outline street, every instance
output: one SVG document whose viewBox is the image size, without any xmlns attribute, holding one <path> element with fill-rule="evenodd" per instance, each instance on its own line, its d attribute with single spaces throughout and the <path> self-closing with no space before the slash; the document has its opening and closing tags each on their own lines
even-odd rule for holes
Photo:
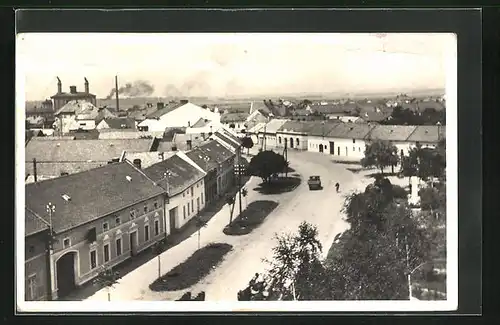
<svg viewBox="0 0 500 325">
<path fill-rule="evenodd" d="M 194 295 L 201 291 L 206 291 L 206 300 L 227 301 L 236 301 L 238 291 L 244 288 L 253 275 L 266 269 L 266 264 L 263 259 L 272 257 L 272 248 L 276 245 L 275 233 L 294 232 L 302 221 L 306 221 L 318 227 L 319 238 L 323 246 L 323 254 L 326 255 L 336 235 L 346 229 L 347 225 L 343 220 L 340 212 L 346 195 L 353 190 L 362 190 L 371 180 L 364 177 L 364 173 L 353 173 L 346 168 L 355 166 L 333 163 L 330 156 L 317 153 L 288 151 L 288 158 L 294 171 L 291 175 L 300 174 L 302 182 L 294 191 L 278 194 L 262 194 L 254 190 L 262 179 L 253 176 L 245 186 L 248 190 L 248 196 L 243 201 L 243 209 L 249 203 L 258 200 L 271 200 L 279 202 L 278 206 L 264 221 L 260 226 L 248 235 L 240 236 L 227 236 L 221 231 L 229 220 L 229 208 L 226 204 L 209 222 L 201 231 L 201 247 L 211 242 L 227 243 L 233 245 L 233 250 L 227 254 L 223 262 L 206 277 L 191 288 L 176 292 L 152 292 L 148 286 L 158 277 L 158 259 L 155 258 L 126 275 L 111 290 L 111 301 L 128 300 L 174 300 L 180 297 L 184 291 L 192 291 Z M 198 249 L 197 232 L 190 236 L 190 238 L 161 254 L 161 271 L 163 275 L 187 258 Z M 307 180 L 310 175 L 320 175 L 324 189 L 317 191 L 310 191 L 307 185 Z M 107 289 L 104 288 L 87 299 L 107 301 Z M 340 193 L 336 192 L 334 184 L 340 182 Z M 235 216 L 237 216 L 238 204 L 236 199 Z"/>
</svg>

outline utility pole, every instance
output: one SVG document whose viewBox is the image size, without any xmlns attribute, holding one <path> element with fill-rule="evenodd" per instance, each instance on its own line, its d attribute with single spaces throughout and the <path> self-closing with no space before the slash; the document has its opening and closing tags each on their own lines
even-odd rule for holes
<svg viewBox="0 0 500 325">
<path fill-rule="evenodd" d="M 56 206 L 49 202 L 46 207 L 46 211 L 48 212 L 49 216 L 49 222 L 47 231 L 46 250 L 46 263 L 48 268 L 47 273 L 47 292 L 49 301 L 53 300 L 52 293 L 52 264 L 51 257 L 53 249 L 53 244 L 55 239 L 53 234 L 52 221 L 52 215 L 56 210 Z"/>
<path fill-rule="evenodd" d="M 239 163 L 234 167 L 236 168 L 235 173 L 237 174 L 238 182 L 238 188 L 239 202 L 239 206 L 240 216 L 242 212 L 242 195 L 241 190 L 242 186 L 241 181 L 243 169 L 244 167 L 242 163 L 241 165 L 240 155 L 241 157 L 241 147 L 239 147 L 238 150 L 238 161 Z"/>
<path fill-rule="evenodd" d="M 37 173 L 36 158 L 33 158 L 33 166 L 34 180 L 35 184 L 37 181 Z"/>
<path fill-rule="evenodd" d="M 118 81 L 118 77 L 116 74 L 115 79 L 115 88 L 116 104 L 116 111 L 119 112 L 119 94 Z"/>
</svg>

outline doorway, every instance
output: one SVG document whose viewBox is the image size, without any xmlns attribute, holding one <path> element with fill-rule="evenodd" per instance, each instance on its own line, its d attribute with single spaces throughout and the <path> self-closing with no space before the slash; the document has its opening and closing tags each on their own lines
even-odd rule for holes
<svg viewBox="0 0 500 325">
<path fill-rule="evenodd" d="M 337 149 L 337 155 L 340 156 L 340 145 Z"/>
<path fill-rule="evenodd" d="M 132 231 L 129 236 L 130 240 L 130 246 L 131 256 L 135 256 L 137 253 L 137 231 Z"/>
<path fill-rule="evenodd" d="M 67 296 L 74 290 L 76 286 L 75 281 L 75 268 L 76 252 L 69 252 L 60 257 L 56 264 L 57 282 L 58 294 L 58 298 L 63 298 Z"/>
<path fill-rule="evenodd" d="M 334 151 L 335 146 L 334 148 L 334 142 L 330 141 L 329 143 L 330 147 L 330 154 L 334 155 L 335 149 Z"/>
<path fill-rule="evenodd" d="M 175 224 L 176 217 L 176 213 L 177 207 L 172 209 L 169 212 L 169 218 L 170 234 L 174 233 L 176 229 L 176 222 Z"/>
<path fill-rule="evenodd" d="M 323 144 L 320 144 L 319 147 L 319 152 L 322 153 L 323 151 Z"/>
<path fill-rule="evenodd" d="M 292 137 L 290 137 L 290 148 L 294 148 L 294 142 Z"/>
</svg>

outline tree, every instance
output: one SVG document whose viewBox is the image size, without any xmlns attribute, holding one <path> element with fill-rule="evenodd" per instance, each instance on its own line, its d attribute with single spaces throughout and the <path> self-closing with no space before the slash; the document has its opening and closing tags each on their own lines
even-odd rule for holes
<svg viewBox="0 0 500 325">
<path fill-rule="evenodd" d="M 226 197 L 226 202 L 228 205 L 230 210 L 230 214 L 229 223 L 230 225 L 232 223 L 232 219 L 234 211 L 235 202 L 235 198 L 233 195 L 229 194 L 227 194 Z"/>
<path fill-rule="evenodd" d="M 198 236 L 198 249 L 200 249 L 201 232 L 201 228 L 203 228 L 207 226 L 207 222 L 201 218 L 198 211 L 198 215 L 196 217 L 196 221 L 195 219 L 196 225 Z M 232 217 L 231 218 L 232 220 Z"/>
<path fill-rule="evenodd" d="M 269 184 L 273 175 L 280 173 L 284 170 L 285 164 L 285 160 L 283 156 L 272 151 L 261 151 L 255 156 L 251 159 L 247 170 L 249 175 L 260 177 L 265 183 Z"/>
<path fill-rule="evenodd" d="M 384 173 L 384 168 L 393 165 L 396 161 L 396 164 L 399 158 L 397 152 L 397 147 L 393 145 L 388 141 L 377 140 L 372 143 L 366 146 L 365 150 L 364 157 L 361 161 L 362 167 L 367 167 L 374 166 L 380 169 L 382 176 Z"/>
<path fill-rule="evenodd" d="M 242 196 L 245 198 L 245 205 L 248 206 L 247 200 L 248 190 L 246 188 L 242 188 L 241 191 Z"/>
<path fill-rule="evenodd" d="M 313 300 L 317 298 L 317 288 L 314 284 L 319 282 L 313 280 L 322 274 L 322 265 L 320 259 L 320 255 L 322 251 L 322 246 L 318 239 L 318 232 L 316 227 L 306 222 L 302 222 L 296 234 L 287 234 L 276 237 L 278 243 L 273 249 L 273 257 L 271 261 L 268 261 L 271 267 L 268 274 L 272 284 L 272 291 L 278 291 L 292 296 L 294 300 Z"/>
<path fill-rule="evenodd" d="M 249 149 L 251 149 L 254 145 L 254 143 L 251 137 L 247 136 L 245 137 L 243 137 L 241 141 L 241 146 L 245 148 L 247 148 L 247 153 L 249 153 Z"/>
<path fill-rule="evenodd" d="M 165 239 L 162 239 L 162 240 L 156 243 L 152 246 L 152 250 L 154 255 L 157 256 L 158 260 L 158 278 L 160 278 L 162 274 L 161 273 L 161 255 L 165 250 L 167 247 L 167 243 Z"/>
<path fill-rule="evenodd" d="M 112 268 L 108 268 L 104 266 L 102 266 L 100 271 L 97 276 L 94 280 L 94 284 L 98 284 L 103 286 L 107 288 L 108 301 L 111 301 L 110 290 L 113 286 L 114 284 L 118 283 L 118 281 L 120 277 L 118 272 L 112 270 Z"/>
</svg>

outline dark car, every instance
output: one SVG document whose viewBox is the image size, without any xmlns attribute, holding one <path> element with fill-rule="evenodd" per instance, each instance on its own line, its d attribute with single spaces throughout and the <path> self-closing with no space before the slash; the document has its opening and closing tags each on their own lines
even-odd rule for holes
<svg viewBox="0 0 500 325">
<path fill-rule="evenodd" d="M 323 188 L 322 187 L 321 183 L 320 176 L 310 176 L 308 181 L 308 185 L 310 190 L 319 189 Z"/>
</svg>

